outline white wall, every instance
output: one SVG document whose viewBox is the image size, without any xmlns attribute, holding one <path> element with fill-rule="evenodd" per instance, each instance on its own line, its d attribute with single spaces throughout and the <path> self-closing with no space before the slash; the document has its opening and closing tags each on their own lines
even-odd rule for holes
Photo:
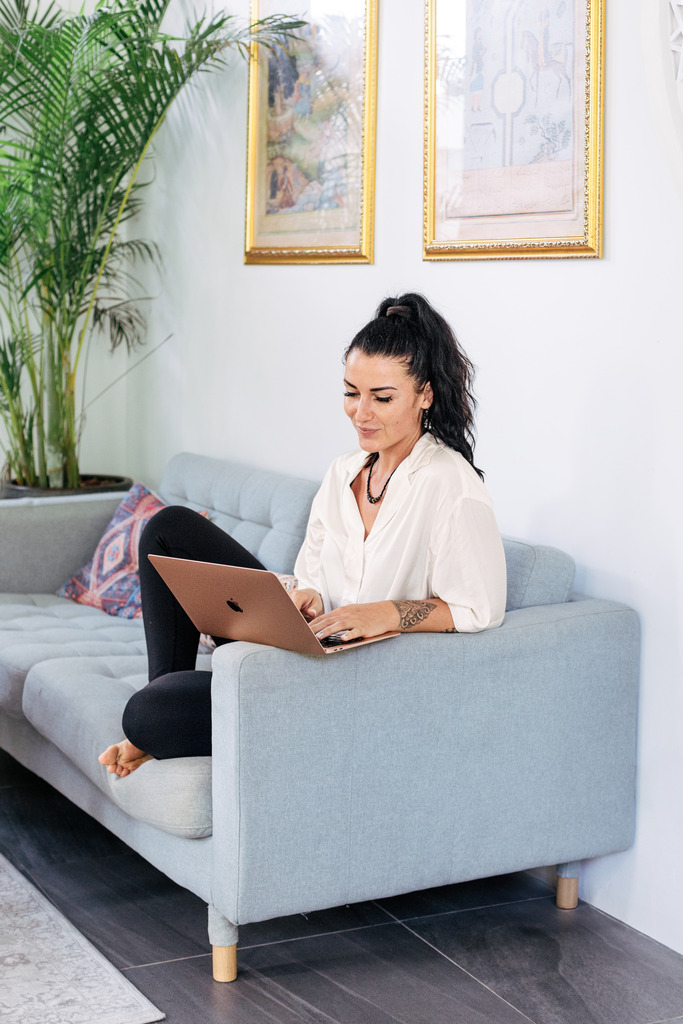
<svg viewBox="0 0 683 1024">
<path fill-rule="evenodd" d="M 333 455 L 354 445 L 354 436 L 341 411 L 341 351 L 384 295 L 423 290 L 453 324 L 479 371 L 479 462 L 485 469 L 503 532 L 561 546 L 577 559 L 579 588 L 593 595 L 625 600 L 642 616 L 643 635 L 638 837 L 633 850 L 586 865 L 581 894 L 597 906 L 683 953 L 683 873 L 679 869 L 682 841 L 683 720 L 681 623 L 683 558 L 680 391 L 683 374 L 680 334 L 680 240 L 683 235 L 683 202 L 671 169 L 683 180 L 683 163 L 664 148 L 653 115 L 668 123 L 658 54 L 642 50 L 643 19 L 637 0 L 608 5 L 605 178 L 605 254 L 602 260 L 423 263 L 421 259 L 422 159 L 422 4 L 417 0 L 392 0 L 381 11 L 375 266 L 244 267 L 243 254 L 246 113 L 246 78 L 243 66 L 205 80 L 205 89 L 172 113 L 158 148 L 157 179 L 150 196 L 144 228 L 164 249 L 165 266 L 150 320 L 148 350 L 172 332 L 172 339 L 119 386 L 119 411 L 126 416 L 127 436 L 120 446 L 107 433 L 110 409 L 85 443 L 88 462 L 105 450 L 126 471 L 155 485 L 168 456 L 184 448 L 319 478 Z M 246 14 L 245 0 L 232 9 Z"/>
</svg>

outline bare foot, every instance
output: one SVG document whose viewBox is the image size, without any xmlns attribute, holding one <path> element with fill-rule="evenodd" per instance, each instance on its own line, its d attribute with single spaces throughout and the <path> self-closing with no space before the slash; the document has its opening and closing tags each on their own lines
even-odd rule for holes
<svg viewBox="0 0 683 1024">
<path fill-rule="evenodd" d="M 117 744 L 111 745 L 98 757 L 98 762 L 107 767 L 107 771 L 112 774 L 116 774 L 123 778 L 127 776 L 145 762 L 152 759 L 152 755 L 147 754 L 133 745 L 125 738 Z"/>
</svg>

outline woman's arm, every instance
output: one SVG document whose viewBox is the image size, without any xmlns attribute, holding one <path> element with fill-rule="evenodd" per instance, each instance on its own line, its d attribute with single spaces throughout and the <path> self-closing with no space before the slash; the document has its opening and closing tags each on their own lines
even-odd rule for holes
<svg viewBox="0 0 683 1024">
<path fill-rule="evenodd" d="M 321 615 L 316 615 L 311 625 L 320 640 L 334 633 L 345 633 L 347 639 L 376 636 L 389 631 L 412 632 L 456 632 L 448 603 L 435 597 L 423 600 L 385 601 L 343 606 Z"/>
<path fill-rule="evenodd" d="M 439 515 L 433 548 L 437 552 L 431 576 L 431 588 L 447 602 L 451 611 L 454 625 L 458 632 L 475 632 L 500 624 L 503 619 L 507 595 L 505 558 L 502 541 L 491 507 L 484 501 L 467 498 L 449 506 L 445 501 Z"/>
<path fill-rule="evenodd" d="M 321 594 L 320 570 L 322 549 L 326 531 L 320 509 L 324 507 L 330 487 L 330 481 L 334 466 L 334 462 L 324 477 L 320 488 L 313 500 L 310 512 L 303 544 L 296 559 L 293 571 L 298 583 L 298 589 L 289 591 L 290 597 L 307 618 L 311 618 L 325 609 Z M 304 591 L 319 598 L 310 608 L 302 608 L 302 595 Z"/>
</svg>

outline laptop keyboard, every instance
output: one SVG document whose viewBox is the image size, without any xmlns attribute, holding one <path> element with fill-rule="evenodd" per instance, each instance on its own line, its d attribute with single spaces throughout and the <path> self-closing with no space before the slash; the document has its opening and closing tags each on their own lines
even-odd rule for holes
<svg viewBox="0 0 683 1024">
<path fill-rule="evenodd" d="M 326 638 L 320 639 L 320 642 L 323 647 L 327 647 L 338 646 L 356 643 L 365 638 L 359 637 L 347 640 L 343 640 L 340 633 L 336 634 L 332 634 Z"/>
</svg>

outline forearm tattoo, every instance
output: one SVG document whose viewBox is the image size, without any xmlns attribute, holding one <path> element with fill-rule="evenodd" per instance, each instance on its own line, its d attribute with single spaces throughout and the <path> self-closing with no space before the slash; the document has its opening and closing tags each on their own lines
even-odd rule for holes
<svg viewBox="0 0 683 1024">
<path fill-rule="evenodd" d="M 437 606 L 436 604 L 425 601 L 392 601 L 398 612 L 400 620 L 399 627 L 402 630 L 407 630 L 412 628 L 426 619 Z"/>
</svg>

